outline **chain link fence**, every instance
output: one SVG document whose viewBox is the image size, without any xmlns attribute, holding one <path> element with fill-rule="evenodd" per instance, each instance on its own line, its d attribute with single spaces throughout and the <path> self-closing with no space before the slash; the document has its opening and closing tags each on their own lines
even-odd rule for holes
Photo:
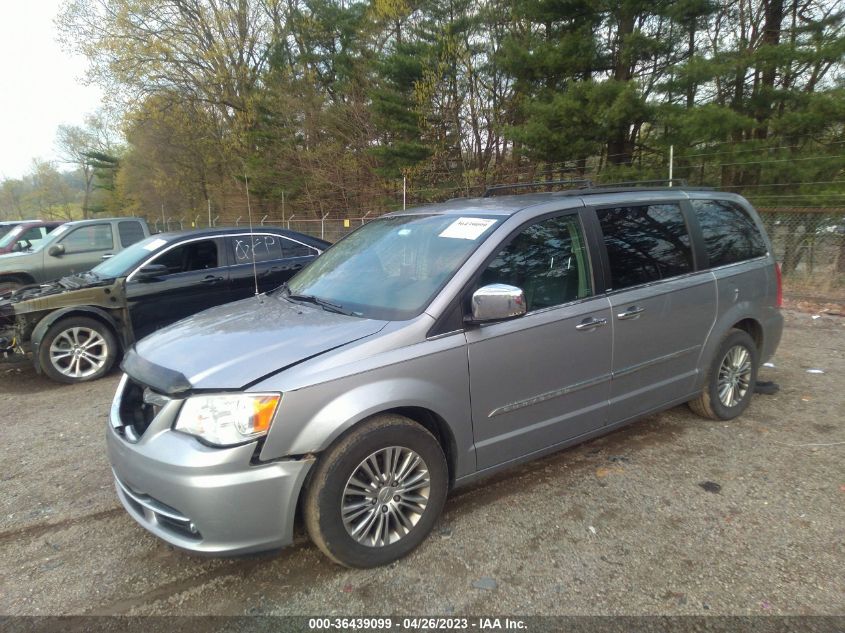
<svg viewBox="0 0 845 633">
<path fill-rule="evenodd" d="M 845 208 L 757 208 L 772 241 L 776 259 L 781 263 L 785 293 L 788 297 L 820 302 L 845 302 Z"/>
</svg>

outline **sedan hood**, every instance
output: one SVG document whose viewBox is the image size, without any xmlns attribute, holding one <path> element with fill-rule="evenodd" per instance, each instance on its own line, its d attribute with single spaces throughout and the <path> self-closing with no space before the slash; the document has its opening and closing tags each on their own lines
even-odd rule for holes
<svg viewBox="0 0 845 633">
<path fill-rule="evenodd" d="M 21 314 L 69 307 L 88 306 L 96 306 L 111 309 L 123 306 L 120 302 L 122 297 L 121 286 L 115 279 L 102 279 L 85 272 L 84 274 L 65 277 L 57 281 L 44 284 L 26 286 L 16 291 L 11 291 L 1 294 L 0 301 L 16 314 Z"/>
<path fill-rule="evenodd" d="M 294 303 L 278 295 L 254 297 L 207 310 L 159 331 L 143 339 L 126 356 L 122 368 L 132 377 L 160 392 L 174 394 L 194 389 L 241 389 L 301 362 L 374 334 L 383 329 L 387 322 L 337 314 L 309 304 Z"/>
</svg>

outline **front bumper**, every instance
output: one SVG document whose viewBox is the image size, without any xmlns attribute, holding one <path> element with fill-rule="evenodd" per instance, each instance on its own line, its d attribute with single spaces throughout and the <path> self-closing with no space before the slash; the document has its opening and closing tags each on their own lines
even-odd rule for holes
<svg viewBox="0 0 845 633">
<path fill-rule="evenodd" d="M 107 447 L 119 499 L 131 516 L 146 529 L 174 546 L 199 553 L 233 555 L 279 548 L 290 544 L 293 539 L 293 522 L 300 490 L 314 459 L 281 460 L 263 464 L 251 464 L 255 449 L 254 443 L 222 449 L 205 446 L 193 437 L 171 430 L 169 425 L 152 424 L 137 441 L 129 441 L 120 431 L 120 420 L 115 418 L 119 409 L 113 406 L 107 433 Z"/>
</svg>

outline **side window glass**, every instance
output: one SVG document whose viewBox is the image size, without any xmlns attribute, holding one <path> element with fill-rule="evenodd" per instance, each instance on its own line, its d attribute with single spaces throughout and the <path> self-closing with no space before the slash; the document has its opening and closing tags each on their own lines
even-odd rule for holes
<svg viewBox="0 0 845 633">
<path fill-rule="evenodd" d="M 145 237 L 143 228 L 139 222 L 126 220 L 128 221 L 120 221 L 118 224 L 118 231 L 121 243 L 123 247 L 127 247 L 141 240 Z"/>
<path fill-rule="evenodd" d="M 528 311 L 563 304 L 592 294 L 588 260 L 582 228 L 576 215 L 569 215 L 548 219 L 529 226 L 516 236 L 496 257 L 482 274 L 479 286 L 497 283 L 507 284 L 521 288 L 525 294 Z"/>
<path fill-rule="evenodd" d="M 701 229 L 710 267 L 716 267 L 746 260 L 765 255 L 767 251 L 766 244 L 757 226 L 745 209 L 731 202 L 712 200 L 692 200 L 691 204 Z"/>
<path fill-rule="evenodd" d="M 235 265 L 242 264 L 250 264 L 254 261 L 259 262 L 281 259 L 282 255 L 281 238 L 270 235 L 245 235 L 229 238 Z"/>
<path fill-rule="evenodd" d="M 611 287 L 616 290 L 672 277 L 692 271 L 693 263 L 689 236 L 679 204 L 657 204 L 651 205 L 599 209 L 597 212 L 608 254 L 611 273 Z"/>
<path fill-rule="evenodd" d="M 23 232 L 15 241 L 15 250 L 25 250 L 33 248 L 39 244 L 43 238 L 42 228 L 38 227 L 33 227 Z"/>
<path fill-rule="evenodd" d="M 284 238 L 280 238 L 281 240 L 283 255 L 284 258 L 303 257 L 317 255 L 317 251 L 303 244 Z"/>
<path fill-rule="evenodd" d="M 113 248 L 113 236 L 111 224 L 95 224 L 81 227 L 74 229 L 63 238 L 60 243 L 64 245 L 66 254 L 108 250 Z"/>
<path fill-rule="evenodd" d="M 202 240 L 175 247 L 150 262 L 152 264 L 167 266 L 168 274 L 173 274 L 217 268 L 219 264 L 218 249 L 215 240 Z"/>
</svg>

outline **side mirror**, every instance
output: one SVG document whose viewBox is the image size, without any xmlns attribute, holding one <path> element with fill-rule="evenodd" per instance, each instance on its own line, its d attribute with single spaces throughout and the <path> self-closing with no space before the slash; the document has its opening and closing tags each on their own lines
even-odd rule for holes
<svg viewBox="0 0 845 633">
<path fill-rule="evenodd" d="M 65 249 L 64 245 L 60 244 L 55 244 L 50 247 L 47 252 L 49 256 L 58 257 L 65 253 Z"/>
<path fill-rule="evenodd" d="M 139 269 L 135 274 L 134 279 L 141 281 L 150 281 L 161 277 L 168 274 L 169 271 L 167 266 L 159 264 L 149 264 Z"/>
<path fill-rule="evenodd" d="M 472 314 L 470 319 L 471 323 L 479 323 L 504 320 L 521 316 L 526 313 L 526 303 L 523 290 L 517 287 L 505 284 L 491 284 L 480 288 L 473 293 L 471 300 L 471 306 Z"/>
</svg>

